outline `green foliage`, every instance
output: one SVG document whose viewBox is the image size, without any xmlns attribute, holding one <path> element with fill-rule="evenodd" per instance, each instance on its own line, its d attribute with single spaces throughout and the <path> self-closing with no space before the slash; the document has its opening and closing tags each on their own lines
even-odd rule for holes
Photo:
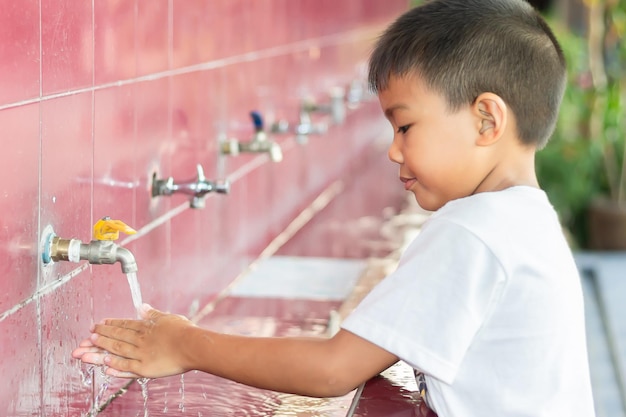
<svg viewBox="0 0 626 417">
<path fill-rule="evenodd" d="M 540 184 L 546 192 L 559 215 L 562 223 L 572 234 L 576 242 L 586 242 L 586 219 L 585 212 L 590 201 L 602 185 L 598 173 L 602 171 L 602 151 L 598 141 L 592 140 L 587 136 L 589 120 L 592 110 L 590 86 L 592 81 L 588 72 L 585 39 L 552 24 L 563 49 L 568 65 L 568 83 L 561 107 L 556 129 L 547 146 L 536 154 L 536 169 Z"/>
<path fill-rule="evenodd" d="M 562 224 L 571 232 L 575 245 L 585 247 L 587 242 L 587 210 L 594 197 L 603 196 L 618 204 L 626 201 L 626 172 L 624 168 L 625 136 L 624 113 L 626 109 L 624 90 L 625 84 L 623 66 L 626 61 L 626 50 L 622 41 L 626 27 L 626 13 L 613 13 L 607 9 L 606 37 L 602 41 L 602 50 L 593 52 L 590 39 L 577 35 L 553 22 L 551 24 L 564 51 L 568 64 L 569 81 L 562 105 L 556 130 L 546 148 L 537 153 L 536 166 L 540 184 L 547 192 L 560 217 Z M 603 57 L 601 65 L 594 65 L 589 56 Z"/>
</svg>

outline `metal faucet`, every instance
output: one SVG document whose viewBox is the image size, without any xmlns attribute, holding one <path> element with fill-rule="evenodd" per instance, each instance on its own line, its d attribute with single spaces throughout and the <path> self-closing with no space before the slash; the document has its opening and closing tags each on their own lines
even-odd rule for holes
<svg viewBox="0 0 626 417">
<path fill-rule="evenodd" d="M 372 95 L 368 93 L 366 82 L 359 79 L 353 79 L 350 84 L 346 96 L 347 107 L 353 109 L 358 107 L 360 103 L 366 100 Z"/>
<path fill-rule="evenodd" d="M 308 142 L 308 135 L 324 135 L 328 130 L 328 124 L 324 122 L 313 123 L 311 116 L 311 111 L 304 105 L 302 105 L 299 114 L 299 121 L 293 128 L 293 132 L 295 135 L 296 142 L 300 144 L 304 144 Z M 271 131 L 274 133 L 281 134 L 288 133 L 291 131 L 289 122 L 285 120 L 279 120 L 272 125 Z"/>
<path fill-rule="evenodd" d="M 321 104 L 311 100 L 303 100 L 301 107 L 301 112 L 312 113 L 316 112 L 330 114 L 332 123 L 337 125 L 343 123 L 345 120 L 346 115 L 345 92 L 342 87 L 336 87 L 330 90 L 330 102 Z"/>
<path fill-rule="evenodd" d="M 127 234 L 133 234 L 137 232 L 119 220 L 112 220 L 108 217 L 104 217 L 94 225 L 94 239 L 87 244 L 77 239 L 62 239 L 51 232 L 46 238 L 42 254 L 44 264 L 60 261 L 78 262 L 85 259 L 91 264 L 114 264 L 119 262 L 123 273 L 136 273 L 138 269 L 134 256 L 129 250 L 112 241 L 118 239 L 120 231 Z"/>
<path fill-rule="evenodd" d="M 230 185 L 228 181 L 218 182 L 213 182 L 206 180 L 202 166 L 198 163 L 197 168 L 197 177 L 193 180 L 188 181 L 181 183 L 175 183 L 172 177 L 165 179 L 157 179 L 156 174 L 153 174 L 152 193 L 152 197 L 161 196 L 168 196 L 176 193 L 180 193 L 192 196 L 190 203 L 191 208 L 202 208 L 206 205 L 204 199 L 205 195 L 211 192 L 215 192 L 223 194 L 227 194 L 230 190 Z"/>
<path fill-rule="evenodd" d="M 330 102 L 323 104 L 317 103 L 311 99 L 306 99 L 302 100 L 299 111 L 299 121 L 294 127 L 293 132 L 296 136 L 296 141 L 301 144 L 307 143 L 309 135 L 324 135 L 328 130 L 328 123 L 324 122 L 313 123 L 312 113 L 329 113 L 332 124 L 340 124 L 344 122 L 346 116 L 345 93 L 341 86 L 331 90 L 330 95 Z M 272 132 L 277 133 L 286 133 L 290 131 L 288 121 L 281 120 L 275 123 L 272 127 Z"/>
<path fill-rule="evenodd" d="M 256 111 L 252 111 L 250 115 L 252 119 L 255 131 L 252 140 L 247 142 L 242 142 L 236 139 L 230 139 L 221 143 L 221 153 L 228 155 L 237 155 L 240 153 L 269 153 L 270 159 L 274 162 L 278 162 L 282 161 L 282 151 L 279 144 L 273 141 L 268 140 L 268 134 L 265 132 L 263 119 L 260 113 Z"/>
</svg>

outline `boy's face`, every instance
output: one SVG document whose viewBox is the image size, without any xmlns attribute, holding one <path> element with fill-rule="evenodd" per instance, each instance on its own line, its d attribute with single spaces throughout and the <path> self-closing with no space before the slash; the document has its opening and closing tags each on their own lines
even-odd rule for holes
<svg viewBox="0 0 626 417">
<path fill-rule="evenodd" d="M 406 189 L 414 194 L 419 205 L 426 210 L 437 210 L 449 201 L 474 194 L 487 174 L 481 161 L 480 148 L 476 146 L 480 128 L 480 120 L 469 105 L 453 112 L 448 109 L 444 97 L 427 89 L 418 77 L 413 76 L 391 78 L 387 89 L 378 93 L 382 109 L 394 128 L 394 136 L 388 152 L 390 160 L 399 164 L 399 176 Z"/>
</svg>

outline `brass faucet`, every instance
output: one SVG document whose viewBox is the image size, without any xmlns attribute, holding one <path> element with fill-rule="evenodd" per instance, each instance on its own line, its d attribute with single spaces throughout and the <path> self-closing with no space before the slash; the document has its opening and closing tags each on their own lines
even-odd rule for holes
<svg viewBox="0 0 626 417">
<path fill-rule="evenodd" d="M 60 238 L 53 233 L 47 236 L 43 251 L 42 257 L 45 264 L 61 261 L 78 262 L 85 259 L 91 264 L 113 264 L 119 261 L 123 273 L 136 273 L 138 269 L 134 256 L 129 250 L 115 243 L 114 240 L 119 239 L 119 232 L 133 234 L 137 232 L 119 220 L 113 220 L 105 216 L 94 225 L 94 239 L 88 243 L 84 243 L 77 239 L 68 239 Z"/>
</svg>

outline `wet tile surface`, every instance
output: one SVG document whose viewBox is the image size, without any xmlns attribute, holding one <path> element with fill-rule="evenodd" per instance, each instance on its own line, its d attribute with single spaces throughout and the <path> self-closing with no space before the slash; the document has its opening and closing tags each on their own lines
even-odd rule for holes
<svg viewBox="0 0 626 417">
<path fill-rule="evenodd" d="M 404 417 L 437 417 L 433 412 L 429 410 L 420 398 L 416 382 L 413 373 L 413 369 L 405 363 L 399 362 L 365 384 L 353 411 L 348 417 L 381 417 L 385 416 Z"/>
<path fill-rule="evenodd" d="M 100 415 L 107 416 L 148 413 L 152 416 L 165 416 L 175 412 L 183 412 L 187 415 L 235 416 L 310 416 L 335 417 L 351 415 L 376 417 L 397 416 L 433 417 L 420 411 L 416 384 L 409 366 L 401 363 L 368 382 L 362 392 L 354 391 L 343 397 L 327 399 L 320 399 L 279 393 L 253 388 L 199 372 L 191 372 L 182 376 L 149 381 L 146 391 L 137 383 L 131 384 L 125 394 L 108 405 Z M 365 260 L 297 257 L 276 257 L 265 260 L 251 273 L 235 285 L 230 296 L 219 302 L 211 313 L 200 320 L 198 324 L 216 331 L 252 336 L 309 336 L 324 337 L 329 334 L 329 322 L 332 312 L 338 311 L 351 292 L 367 266 Z"/>
</svg>

